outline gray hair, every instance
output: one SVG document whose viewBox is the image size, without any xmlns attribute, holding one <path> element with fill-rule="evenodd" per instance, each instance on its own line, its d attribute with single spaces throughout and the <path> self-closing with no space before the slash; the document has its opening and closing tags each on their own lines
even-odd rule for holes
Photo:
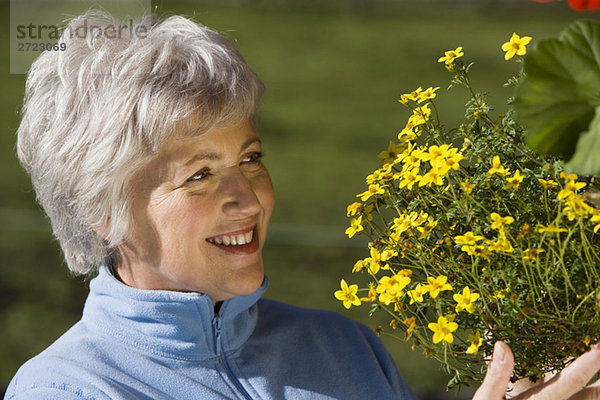
<svg viewBox="0 0 600 400">
<path fill-rule="evenodd" d="M 216 126 L 253 118 L 263 90 L 263 85 L 226 38 L 216 32 L 180 16 L 172 16 L 163 20 L 147 17 L 136 24 L 134 29 L 119 31 L 119 38 L 101 34 L 107 27 L 120 25 L 112 16 L 97 12 L 89 12 L 72 20 L 62 34 L 59 43 L 65 43 L 66 51 L 46 51 L 33 63 L 28 74 L 21 122 L 18 130 L 17 151 L 20 162 L 30 175 L 39 202 L 49 217 L 53 231 L 61 246 L 69 269 L 75 274 L 88 275 L 95 272 L 101 263 L 114 264 L 118 255 L 117 247 L 126 237 L 133 224 L 130 207 L 131 197 L 128 179 L 141 167 L 147 164 L 169 138 L 201 134 Z M 106 227 L 101 237 L 92 227 Z M 136 34 L 145 31 L 136 27 L 148 27 L 146 34 Z M 85 35 L 75 35 L 84 27 Z"/>
</svg>

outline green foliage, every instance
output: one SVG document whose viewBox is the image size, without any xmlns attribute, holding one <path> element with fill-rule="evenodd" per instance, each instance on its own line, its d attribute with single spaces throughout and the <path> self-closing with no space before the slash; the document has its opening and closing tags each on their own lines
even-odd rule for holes
<svg viewBox="0 0 600 400">
<path fill-rule="evenodd" d="M 600 174 L 600 119 L 599 115 L 600 99 L 600 24 L 590 20 L 579 20 L 567 27 L 557 39 L 548 39 L 540 41 L 526 56 L 524 62 L 525 78 L 519 88 L 515 101 L 515 109 L 518 120 L 526 127 L 526 139 L 528 144 L 539 151 L 560 156 L 569 161 L 566 167 L 578 173 L 588 175 Z"/>
</svg>

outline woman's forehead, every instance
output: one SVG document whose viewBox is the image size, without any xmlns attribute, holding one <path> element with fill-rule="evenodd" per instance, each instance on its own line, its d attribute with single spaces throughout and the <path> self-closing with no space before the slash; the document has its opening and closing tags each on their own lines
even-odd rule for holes
<svg viewBox="0 0 600 400">
<path fill-rule="evenodd" d="M 221 126 L 217 126 L 195 136 L 178 137 L 168 140 L 159 152 L 159 158 L 180 165 L 184 167 L 201 160 L 214 160 L 219 159 L 231 152 L 242 152 L 249 147 L 256 143 L 260 144 L 261 141 L 256 131 L 250 121 L 246 120 L 238 123 Z"/>
</svg>

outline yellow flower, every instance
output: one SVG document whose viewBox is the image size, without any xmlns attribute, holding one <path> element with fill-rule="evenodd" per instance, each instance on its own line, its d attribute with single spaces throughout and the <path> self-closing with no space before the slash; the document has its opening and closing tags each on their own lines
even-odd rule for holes
<svg viewBox="0 0 600 400">
<path fill-rule="evenodd" d="M 423 300 L 423 295 L 427 293 L 428 289 L 426 289 L 426 287 L 421 285 L 421 283 L 418 283 L 415 288 L 414 290 L 411 290 L 407 292 L 407 294 L 410 298 L 410 304 L 412 304 L 416 302 L 422 302 Z"/>
<path fill-rule="evenodd" d="M 420 126 L 426 123 L 427 121 L 422 115 L 416 115 L 412 114 L 409 118 L 405 127 L 398 135 L 398 140 L 402 143 L 409 143 L 413 140 L 419 135 L 421 130 Z"/>
<path fill-rule="evenodd" d="M 427 121 L 429 117 L 431 114 L 431 110 L 429 107 L 429 103 L 425 104 L 425 105 L 418 107 L 413 110 L 413 117 L 417 118 L 422 117 L 424 121 Z"/>
<path fill-rule="evenodd" d="M 361 300 L 357 296 L 356 294 L 358 290 L 358 285 L 352 285 L 348 286 L 345 280 L 343 278 L 341 281 L 341 290 L 337 290 L 334 295 L 338 300 L 342 301 L 345 308 L 349 309 L 353 305 L 358 306 L 361 304 Z"/>
<path fill-rule="evenodd" d="M 404 232 L 411 228 L 415 226 L 418 214 L 414 211 L 409 214 L 404 213 L 397 218 L 395 218 L 393 224 L 391 228 L 397 232 L 400 233 Z"/>
<path fill-rule="evenodd" d="M 352 273 L 356 273 L 361 271 L 364 267 L 368 265 L 369 261 L 368 259 L 364 259 L 362 260 L 358 260 L 354 265 L 352 271 Z"/>
<path fill-rule="evenodd" d="M 395 142 L 390 141 L 387 149 L 379 153 L 378 157 L 382 159 L 384 163 L 390 163 L 394 161 L 397 157 L 399 151 L 399 146 L 394 143 Z"/>
<path fill-rule="evenodd" d="M 589 335 L 586 335 L 584 339 L 582 341 L 585 345 L 586 347 L 590 345 L 591 339 Z"/>
<path fill-rule="evenodd" d="M 450 170 L 448 169 L 458 170 L 460 167 L 460 161 L 466 158 L 455 148 L 450 148 L 444 155 L 433 162 L 436 167 L 443 169 Z"/>
<path fill-rule="evenodd" d="M 449 65 L 453 64 L 454 60 L 464 55 L 462 51 L 462 46 L 458 46 L 455 50 L 446 51 L 444 56 L 438 59 L 438 63 L 443 62 L 446 64 L 444 65 Z"/>
<path fill-rule="evenodd" d="M 362 206 L 362 203 L 356 202 L 355 202 L 347 206 L 347 216 L 349 217 L 355 215 Z"/>
<path fill-rule="evenodd" d="M 470 139 L 466 138 L 464 138 L 463 141 L 463 148 L 462 146 L 461 151 L 463 151 L 467 149 L 472 143 Z"/>
<path fill-rule="evenodd" d="M 417 89 L 412 92 L 408 94 L 404 94 L 403 97 L 407 98 L 409 100 L 417 101 L 420 97 L 420 95 L 423 89 L 421 88 L 423 87 L 418 87 Z"/>
<path fill-rule="evenodd" d="M 399 276 L 410 277 L 412 276 L 412 270 L 408 269 L 403 269 L 399 271 L 398 271 L 397 275 Z"/>
<path fill-rule="evenodd" d="M 566 213 L 569 220 L 572 221 L 577 217 L 586 217 L 594 211 L 594 208 L 588 205 L 584 196 L 574 194 L 566 198 L 565 203 L 566 207 L 562 211 Z"/>
<path fill-rule="evenodd" d="M 390 163 L 384 163 L 381 167 L 377 169 L 371 174 L 366 177 L 367 184 L 371 185 L 375 185 L 379 183 L 388 181 L 393 178 L 392 167 L 394 166 Z"/>
<path fill-rule="evenodd" d="M 418 103 L 420 103 L 426 100 L 433 99 L 437 96 L 435 92 L 441 87 L 430 87 L 424 91 L 420 94 L 418 99 Z"/>
<path fill-rule="evenodd" d="M 453 343 L 453 337 L 452 333 L 458 329 L 458 324 L 454 322 L 449 322 L 448 317 L 439 316 L 437 322 L 438 323 L 429 323 L 428 328 L 434 332 L 433 339 L 433 343 L 436 344 L 443 340 L 449 343 Z"/>
<path fill-rule="evenodd" d="M 361 301 L 366 301 L 371 302 L 376 300 L 377 296 L 377 294 L 374 285 L 371 283 L 369 286 L 369 290 L 367 296 L 368 297 L 360 298 Z"/>
<path fill-rule="evenodd" d="M 407 104 L 408 106 L 409 99 L 405 96 L 407 95 L 402 94 L 399 100 L 397 101 L 400 103 L 406 106 Z"/>
<path fill-rule="evenodd" d="M 430 186 L 432 183 L 438 186 L 444 185 L 443 178 L 446 172 L 438 168 L 431 168 L 427 173 L 423 175 L 419 181 L 419 187 L 426 186 Z"/>
<path fill-rule="evenodd" d="M 378 300 L 386 305 L 388 305 L 397 298 L 402 296 L 403 294 L 402 290 L 411 282 L 411 278 L 403 274 L 400 273 L 393 276 L 385 276 L 380 279 L 376 288 L 377 293 L 381 293 Z"/>
<path fill-rule="evenodd" d="M 548 189 L 555 186 L 558 186 L 558 183 L 552 180 L 550 180 L 538 179 L 545 189 Z"/>
<path fill-rule="evenodd" d="M 410 142 L 410 141 L 416 139 L 417 135 L 414 128 L 418 125 L 415 125 L 409 120 L 405 127 L 398 135 L 398 140 L 404 143 Z M 397 159 L 395 162 L 401 161 Z"/>
<path fill-rule="evenodd" d="M 472 188 L 476 185 L 472 183 L 470 183 L 468 179 L 464 179 L 466 180 L 463 182 L 461 182 L 461 186 L 462 186 L 465 192 L 465 193 L 469 194 L 472 192 Z"/>
<path fill-rule="evenodd" d="M 407 325 L 408 327 L 406 331 L 407 334 L 409 334 L 414 330 L 416 326 L 416 322 L 414 317 L 412 317 L 405 319 L 403 322 L 403 324 Z"/>
<path fill-rule="evenodd" d="M 501 162 L 499 156 L 494 156 L 492 162 L 492 168 L 487 172 L 488 176 L 490 175 L 497 174 L 503 177 L 507 176 L 509 172 L 509 169 L 505 169 L 501 164 Z"/>
<path fill-rule="evenodd" d="M 370 246 L 370 258 L 365 259 L 369 264 L 369 272 L 372 274 L 377 274 L 380 268 L 385 269 L 389 269 L 389 265 L 385 262 L 393 257 L 397 256 L 397 251 L 387 249 L 381 252 L 376 248 L 374 246 Z"/>
<path fill-rule="evenodd" d="M 368 272 L 374 275 L 378 273 L 380 269 L 381 268 L 385 269 L 389 269 L 389 265 L 385 264 L 384 265 L 380 265 L 379 260 L 374 259 L 371 257 L 366 259 L 368 262 Z"/>
<path fill-rule="evenodd" d="M 520 175 L 520 171 L 516 169 L 513 176 L 511 177 L 506 178 L 507 183 L 504 187 L 505 190 L 510 189 L 518 190 L 519 184 L 523 181 L 523 177 Z"/>
<path fill-rule="evenodd" d="M 481 337 L 478 329 L 475 334 L 476 335 L 468 335 L 468 339 L 470 343 L 470 345 L 466 351 L 467 354 L 471 354 L 476 355 L 480 346 L 482 345 L 483 341 Z"/>
<path fill-rule="evenodd" d="M 452 286 L 447 283 L 447 276 L 441 275 L 436 278 L 430 277 L 427 278 L 428 286 L 427 284 L 423 289 L 430 293 L 431 298 L 436 298 L 441 291 L 452 290 Z"/>
<path fill-rule="evenodd" d="M 581 189 L 586 186 L 586 183 L 582 182 L 577 182 L 574 180 L 568 180 L 565 186 L 565 188 L 558 192 L 558 199 L 562 199 L 570 197 L 575 195 L 575 191 Z"/>
<path fill-rule="evenodd" d="M 383 194 L 386 192 L 383 188 L 376 184 L 370 184 L 368 190 L 362 193 L 357 195 L 356 197 L 360 197 L 362 201 L 364 201 L 368 200 L 371 196 L 379 194 Z"/>
<path fill-rule="evenodd" d="M 528 36 L 520 37 L 514 32 L 509 41 L 504 43 L 502 46 L 502 50 L 506 52 L 505 57 L 505 61 L 510 59 L 516 54 L 522 56 L 526 54 L 526 45 L 533 39 Z"/>
<path fill-rule="evenodd" d="M 405 128 L 410 127 L 411 131 L 414 132 L 415 130 L 414 128 L 424 124 L 428 121 L 427 120 L 423 114 L 414 113 L 417 109 L 413 110 L 413 115 L 410 116 L 407 122 L 407 124 Z"/>
<path fill-rule="evenodd" d="M 480 235 L 474 235 L 474 233 L 470 231 L 465 233 L 465 235 L 460 236 L 456 236 L 454 239 L 456 243 L 457 244 L 468 245 L 472 245 L 476 244 L 476 242 L 481 240 L 485 238 L 484 237 Z"/>
<path fill-rule="evenodd" d="M 472 256 L 482 257 L 490 261 L 489 256 L 491 253 L 490 249 L 483 247 L 485 246 L 479 245 L 462 245 L 461 250 Z"/>
<path fill-rule="evenodd" d="M 578 175 L 576 174 L 569 174 L 563 171 L 560 173 L 560 177 L 566 181 L 575 181 L 578 179 Z"/>
<path fill-rule="evenodd" d="M 474 306 L 473 302 L 477 300 L 481 296 L 477 293 L 471 293 L 469 288 L 467 285 L 463 290 L 462 294 L 453 294 L 453 298 L 457 303 L 455 310 L 458 312 L 465 310 L 470 313 L 473 313 Z"/>
<path fill-rule="evenodd" d="M 567 229 L 557 227 L 553 225 L 551 225 L 545 226 L 541 224 L 537 224 L 536 226 L 538 234 L 539 233 L 554 233 L 567 232 Z"/>
<path fill-rule="evenodd" d="M 427 221 L 429 217 L 429 215 L 425 212 L 421 211 L 420 210 L 417 218 L 415 221 L 415 226 L 421 225 Z"/>
<path fill-rule="evenodd" d="M 597 223 L 597 225 L 593 228 L 593 232 L 596 233 L 600 230 L 600 212 L 595 212 L 593 216 L 589 219 L 593 223 Z"/>
<path fill-rule="evenodd" d="M 349 238 L 351 238 L 358 232 L 363 230 L 364 229 L 362 225 L 362 216 L 357 217 L 359 218 L 354 218 L 351 220 L 350 227 L 346 229 L 345 233 L 347 234 Z"/>
<path fill-rule="evenodd" d="M 545 251 L 544 249 L 533 249 L 529 248 L 523 251 L 523 260 L 530 260 L 532 261 L 537 259 L 537 255 Z"/>
<path fill-rule="evenodd" d="M 494 293 L 494 297 L 501 299 L 505 298 L 507 293 L 509 293 L 509 289 L 507 287 L 506 289 L 498 290 L 497 289 Z"/>
<path fill-rule="evenodd" d="M 421 234 L 419 238 L 419 240 L 426 238 L 433 229 L 434 228 L 438 225 L 438 221 L 437 221 L 431 217 L 429 217 L 425 226 L 421 227 L 418 227 L 417 230 L 422 233 Z"/>
<path fill-rule="evenodd" d="M 423 155 L 421 159 L 423 160 L 421 161 L 429 161 L 438 158 L 442 157 L 445 154 L 449 147 L 449 145 L 445 144 L 441 146 L 433 145 L 431 145 Z"/>
<path fill-rule="evenodd" d="M 387 261 L 393 257 L 396 257 L 398 254 L 399 253 L 395 250 L 389 249 L 385 249 L 380 253 L 381 255 L 381 260 L 385 262 L 386 261 Z"/>
<path fill-rule="evenodd" d="M 514 252 L 514 249 L 509 241 L 505 238 L 501 238 L 495 242 L 490 243 L 488 247 L 488 251 L 504 252 L 511 253 L 509 252 Z"/>
<path fill-rule="evenodd" d="M 404 161 L 403 172 L 412 168 L 419 168 L 422 158 L 425 152 L 422 148 L 413 148 L 403 160 Z"/>
<path fill-rule="evenodd" d="M 497 213 L 496 214 L 495 212 L 490 214 L 490 216 L 493 222 L 491 226 L 491 228 L 496 230 L 500 230 L 502 229 L 504 225 L 506 225 L 510 224 L 514 222 L 514 218 L 510 216 L 502 217 Z"/>
<path fill-rule="evenodd" d="M 399 184 L 399 188 L 401 189 L 405 187 L 410 190 L 412 190 L 413 185 L 417 183 L 421 180 L 422 176 L 418 175 L 419 169 L 420 168 L 413 168 L 408 170 L 407 170 L 403 173 L 401 175 L 403 179 L 401 180 Z"/>
</svg>

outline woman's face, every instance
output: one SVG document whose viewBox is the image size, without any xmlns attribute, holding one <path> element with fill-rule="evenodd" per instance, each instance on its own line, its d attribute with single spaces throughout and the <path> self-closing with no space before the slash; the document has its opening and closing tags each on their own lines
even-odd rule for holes
<svg viewBox="0 0 600 400">
<path fill-rule="evenodd" d="M 121 280 L 130 286 L 145 289 L 158 289 L 201 292 L 209 295 L 214 302 L 255 291 L 261 284 L 264 276 L 262 254 L 268 223 L 274 204 L 274 192 L 267 169 L 261 162 L 261 143 L 249 120 L 236 125 L 214 128 L 199 136 L 187 139 L 172 139 L 161 148 L 158 157 L 134 176 L 132 187 L 134 191 L 132 233 L 120 248 L 122 257 L 117 269 Z"/>
</svg>

